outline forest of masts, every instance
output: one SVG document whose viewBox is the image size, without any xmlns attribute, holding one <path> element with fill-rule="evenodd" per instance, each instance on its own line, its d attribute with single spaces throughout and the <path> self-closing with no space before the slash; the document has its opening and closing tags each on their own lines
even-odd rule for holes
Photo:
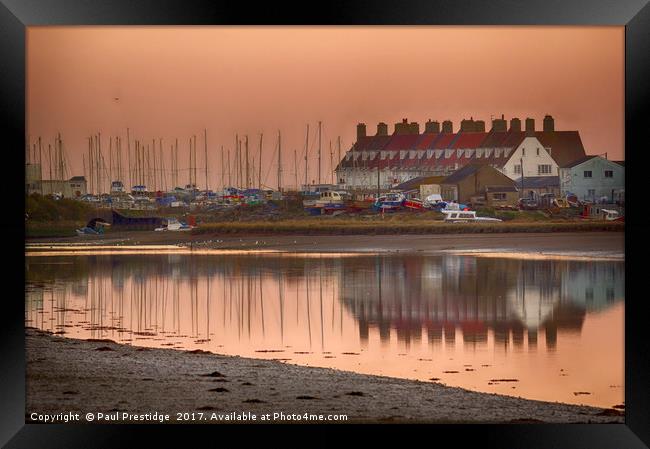
<svg viewBox="0 0 650 449">
<path fill-rule="evenodd" d="M 145 186 L 148 191 L 169 191 L 184 184 L 185 188 L 211 190 L 209 189 L 233 187 L 240 189 L 253 189 L 300 190 L 301 186 L 310 184 L 335 183 L 335 169 L 341 158 L 341 137 L 337 137 L 334 143 L 330 139 L 328 151 L 323 149 L 323 124 L 319 122 L 310 143 L 310 126 L 306 125 L 305 144 L 300 153 L 295 148 L 292 154 L 283 153 L 281 131 L 274 138 L 274 151 L 270 162 L 261 160 L 264 153 L 264 136 L 261 132 L 255 142 L 249 141 L 249 136 L 236 134 L 231 147 L 220 145 L 218 150 L 209 146 L 206 128 L 202 134 L 202 151 L 198 151 L 196 134 L 180 142 L 178 138 L 165 142 L 162 137 L 143 140 L 132 137 L 130 129 L 126 128 L 126 142 L 119 136 L 104 137 L 99 133 L 87 137 L 87 148 L 81 155 L 88 193 L 100 194 L 110 192 L 113 181 L 121 181 L 125 187 Z M 70 165 L 59 133 L 52 144 L 48 144 L 46 149 L 40 136 L 35 142 L 27 144 L 27 163 L 41 164 L 41 179 L 64 180 L 70 176 Z M 189 149 L 189 165 L 179 164 L 179 146 L 185 144 Z M 215 159 L 212 164 L 218 166 L 217 170 L 211 169 L 211 157 Z M 288 170 L 284 167 L 292 155 Z M 203 183 L 199 186 L 199 175 Z"/>
</svg>

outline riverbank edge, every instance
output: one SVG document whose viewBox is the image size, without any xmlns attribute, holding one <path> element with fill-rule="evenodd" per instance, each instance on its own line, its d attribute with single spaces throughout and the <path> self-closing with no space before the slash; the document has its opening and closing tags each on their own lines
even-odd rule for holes
<svg viewBox="0 0 650 449">
<path fill-rule="evenodd" d="M 191 230 L 192 235 L 215 235 L 230 234 L 245 235 L 249 234 L 268 235 L 288 235 L 292 234 L 309 235 L 406 235 L 500 233 L 537 233 L 568 232 L 623 232 L 625 228 L 624 223 L 600 221 L 596 222 L 523 222 L 481 223 L 448 223 L 438 222 L 372 223 L 346 222 L 340 223 L 333 220 L 329 222 L 310 223 L 290 222 L 236 222 L 214 223 L 201 225 Z"/>
<path fill-rule="evenodd" d="M 489 223 L 449 223 L 414 220 L 402 222 L 388 221 L 384 222 L 376 220 L 365 222 L 354 220 L 341 221 L 333 218 L 316 220 L 294 220 L 239 222 L 223 222 L 202 224 L 186 233 L 196 236 L 227 235 L 246 236 L 250 235 L 281 236 L 296 234 L 309 235 L 426 235 L 449 234 L 501 233 L 580 232 L 624 232 L 625 224 L 621 222 L 595 221 L 576 221 L 566 222 L 558 221 L 552 222 L 538 221 Z M 55 224 L 39 223 L 26 226 L 26 238 L 57 238 L 74 237 L 77 226 Z M 120 232 L 110 229 L 105 236 L 109 236 Z"/>
<path fill-rule="evenodd" d="M 188 412 L 219 413 L 250 412 L 258 415 L 277 412 L 301 414 L 348 414 L 348 423 L 533 423 L 537 422 L 572 423 L 624 423 L 624 413 L 617 410 L 532 400 L 449 387 L 435 381 L 426 382 L 362 374 L 331 369 L 293 365 L 277 361 L 220 355 L 203 351 L 184 351 L 173 349 L 153 349 L 120 344 L 109 340 L 82 340 L 70 339 L 32 328 L 26 328 L 26 422 L 32 422 L 30 413 L 93 412 L 165 413 Z"/>
</svg>

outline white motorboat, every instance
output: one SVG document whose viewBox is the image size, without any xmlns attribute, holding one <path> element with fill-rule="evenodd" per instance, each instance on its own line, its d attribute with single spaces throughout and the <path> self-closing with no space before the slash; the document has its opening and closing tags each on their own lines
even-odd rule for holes
<svg viewBox="0 0 650 449">
<path fill-rule="evenodd" d="M 448 210 L 440 210 L 445 216 L 444 221 L 453 223 L 460 222 L 501 222 L 502 220 L 496 218 L 486 217 L 477 217 L 475 211 Z"/>
</svg>

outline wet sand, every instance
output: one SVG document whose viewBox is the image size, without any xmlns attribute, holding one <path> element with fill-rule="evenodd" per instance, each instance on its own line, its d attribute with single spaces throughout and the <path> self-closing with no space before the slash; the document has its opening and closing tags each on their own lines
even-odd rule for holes
<svg viewBox="0 0 650 449">
<path fill-rule="evenodd" d="M 26 333 L 27 422 L 31 412 L 44 413 L 79 412 L 83 415 L 90 412 L 170 413 L 172 422 L 176 420 L 176 412 L 204 412 L 206 418 L 213 413 L 251 412 L 257 415 L 279 412 L 286 414 L 346 414 L 349 422 L 420 422 L 435 423 L 458 422 L 487 422 L 620 423 L 624 421 L 623 413 L 613 410 L 537 401 L 471 391 L 450 387 L 434 382 L 422 382 L 352 373 L 329 369 L 297 366 L 281 362 L 165 349 L 150 349 L 121 345 L 108 341 L 89 341 L 66 339 L 29 328 Z M 221 421 L 198 421 L 216 423 Z"/>
<path fill-rule="evenodd" d="M 133 245 L 171 245 L 194 249 L 253 250 L 267 250 L 287 252 L 406 252 L 429 253 L 476 251 L 522 253 L 548 255 L 582 255 L 596 257 L 609 257 L 622 258 L 624 253 L 624 232 L 546 233 L 465 234 L 431 235 L 381 235 L 376 236 L 358 235 L 328 236 L 281 235 L 275 236 L 228 236 L 210 237 L 180 233 L 142 232 L 130 232 L 100 237 L 75 237 L 43 240 L 39 239 L 27 240 L 28 251 L 59 250 L 64 245 L 74 245 L 82 249 L 84 245 L 106 245 L 116 249 L 126 249 Z"/>
</svg>

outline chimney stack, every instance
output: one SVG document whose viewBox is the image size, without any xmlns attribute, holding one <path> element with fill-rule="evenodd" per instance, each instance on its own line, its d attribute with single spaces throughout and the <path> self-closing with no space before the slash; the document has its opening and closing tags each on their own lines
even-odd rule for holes
<svg viewBox="0 0 650 449">
<path fill-rule="evenodd" d="M 506 132 L 507 130 L 507 122 L 504 117 L 504 115 L 502 115 L 500 119 L 493 119 L 492 122 L 492 131 L 497 132 Z"/>
<path fill-rule="evenodd" d="M 429 119 L 425 124 L 425 133 L 439 133 L 440 131 L 440 126 L 439 122 L 435 121 L 431 121 L 431 119 Z"/>
<path fill-rule="evenodd" d="M 357 141 L 364 137 L 366 137 L 366 125 L 363 123 L 358 123 L 357 128 Z"/>
<path fill-rule="evenodd" d="M 409 122 L 409 133 L 412 134 L 420 134 L 420 132 L 419 123 L 415 122 L 411 122 L 410 124 Z"/>
<path fill-rule="evenodd" d="M 531 135 L 535 133 L 535 120 L 532 118 L 526 118 L 525 123 L 525 128 L 527 135 Z"/>
<path fill-rule="evenodd" d="M 401 120 L 403 121 L 401 122 L 395 123 L 394 128 L 394 134 L 397 135 L 409 134 L 408 124 L 408 120 L 405 118 Z"/>
<path fill-rule="evenodd" d="M 554 120 L 551 115 L 546 115 L 543 120 L 543 131 L 546 132 L 553 132 L 554 130 Z"/>
<path fill-rule="evenodd" d="M 461 132 L 474 132 L 475 128 L 473 118 L 468 119 L 470 120 L 466 119 L 461 120 L 460 129 Z"/>
<path fill-rule="evenodd" d="M 377 124 L 377 131 L 376 135 L 379 136 L 384 136 L 388 135 L 388 127 L 386 123 L 382 122 L 381 122 Z"/>
<path fill-rule="evenodd" d="M 522 132 L 521 131 L 521 121 L 520 119 L 515 117 L 510 120 L 510 131 Z"/>
<path fill-rule="evenodd" d="M 452 121 L 448 120 L 444 120 L 442 124 L 442 133 L 453 133 L 453 125 Z"/>
</svg>

